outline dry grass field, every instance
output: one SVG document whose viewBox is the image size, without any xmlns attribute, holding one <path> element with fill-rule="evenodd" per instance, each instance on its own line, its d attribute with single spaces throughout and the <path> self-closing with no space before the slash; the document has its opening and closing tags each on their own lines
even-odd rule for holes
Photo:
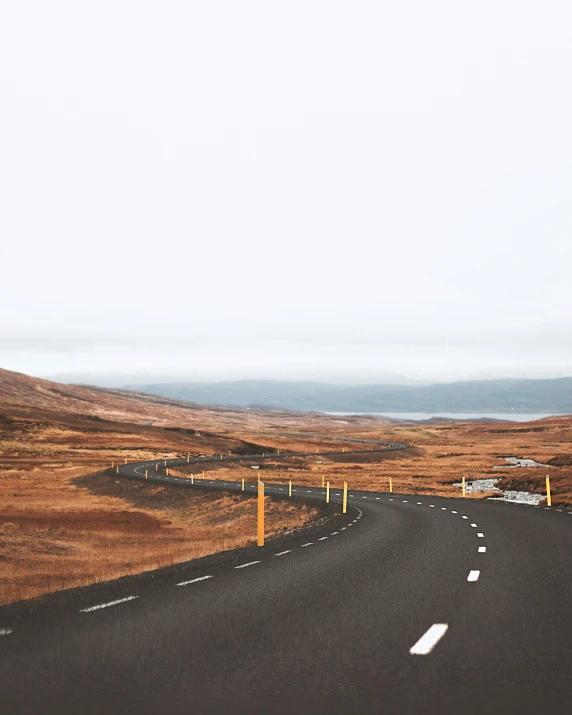
<svg viewBox="0 0 572 715">
<path fill-rule="evenodd" d="M 535 423 L 483 423 L 397 424 L 368 417 L 346 417 L 199 407 L 151 396 L 60 385 L 0 370 L 0 604 L 49 592 L 143 571 L 253 542 L 255 535 L 255 506 L 252 500 L 230 495 L 210 495 L 122 481 L 101 474 L 112 463 L 181 456 L 287 450 L 308 451 L 303 457 L 204 465 L 219 478 L 241 479 L 319 485 L 323 477 L 338 488 L 346 480 L 351 488 L 387 490 L 391 475 L 395 492 L 459 496 L 459 489 L 452 485 L 464 475 L 468 478 L 499 477 L 501 488 L 543 492 L 546 473 L 551 475 L 554 505 L 572 505 L 572 418 L 553 418 Z M 317 516 L 317 510 L 268 501 L 267 535 L 299 527 Z M 315 454 L 322 451 L 363 448 L 347 438 L 410 443 L 411 449 L 380 454 L 364 445 L 362 453 Z M 501 457 L 531 458 L 549 466 L 511 469 Z M 197 470 L 190 467 L 178 472 L 181 476 Z"/>
</svg>

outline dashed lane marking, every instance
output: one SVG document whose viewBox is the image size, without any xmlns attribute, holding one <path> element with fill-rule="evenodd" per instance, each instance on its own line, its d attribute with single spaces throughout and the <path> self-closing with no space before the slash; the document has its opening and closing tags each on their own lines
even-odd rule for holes
<svg viewBox="0 0 572 715">
<path fill-rule="evenodd" d="M 292 550 L 284 550 L 286 551 L 279 552 L 274 555 L 276 556 L 281 556 L 292 552 Z"/>
<path fill-rule="evenodd" d="M 332 532 L 331 535 L 336 535 L 340 532 L 334 531 L 336 532 Z"/>
<path fill-rule="evenodd" d="M 236 569 L 239 569 L 251 566 L 262 562 L 259 560 L 255 560 L 257 561 L 248 562 L 244 564 L 233 567 Z"/>
<path fill-rule="evenodd" d="M 477 535 L 478 538 L 484 538 L 484 533 L 480 532 L 478 532 Z"/>
<path fill-rule="evenodd" d="M 478 553 L 485 553 L 486 551 L 486 546 L 482 546 L 478 547 Z"/>
<path fill-rule="evenodd" d="M 452 514 L 456 514 L 459 512 L 452 510 L 451 514 L 452 512 Z"/>
<path fill-rule="evenodd" d="M 409 653 L 413 655 L 428 655 L 445 634 L 448 629 L 448 624 L 433 624 L 428 630 L 414 645 L 410 650 Z"/>
<path fill-rule="evenodd" d="M 309 542 L 307 543 L 302 545 L 301 548 L 306 547 L 314 544 L 312 543 L 314 542 Z"/>
<path fill-rule="evenodd" d="M 478 570 L 471 570 L 467 578 L 467 581 L 472 582 L 477 581 L 480 575 L 480 571 Z"/>
<path fill-rule="evenodd" d="M 199 577 L 186 581 L 175 584 L 178 586 L 183 586 L 198 582 L 212 578 L 212 575 L 207 575 L 205 576 Z"/>
<path fill-rule="evenodd" d="M 464 515 L 462 515 L 462 519 L 466 519 L 464 520 L 468 519 L 468 516 Z"/>
<path fill-rule="evenodd" d="M 82 609 L 80 609 L 80 612 L 89 612 L 109 607 L 122 603 L 136 599 L 139 596 L 130 596 L 124 598 L 101 604 L 100 604 Z"/>
<path fill-rule="evenodd" d="M 471 527 L 476 528 L 477 528 L 477 524 L 475 523 L 471 523 Z"/>
<path fill-rule="evenodd" d="M 317 540 L 319 541 L 327 540 L 329 538 L 326 536 L 324 537 L 322 537 Z"/>
</svg>

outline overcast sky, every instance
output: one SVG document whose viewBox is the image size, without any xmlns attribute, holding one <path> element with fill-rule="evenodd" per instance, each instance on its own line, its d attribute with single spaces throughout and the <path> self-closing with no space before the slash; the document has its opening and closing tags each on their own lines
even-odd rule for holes
<svg viewBox="0 0 572 715">
<path fill-rule="evenodd" d="M 248 376 L 374 381 L 392 375 L 444 380 L 475 376 L 572 374 L 572 92 L 572 7 L 569 2 L 403 0 L 399 2 L 272 1 L 32 1 L 5 2 L 0 11 L 0 206 L 1 257 L 0 366 L 37 375 L 110 372 L 175 375 L 206 379 Z"/>
</svg>

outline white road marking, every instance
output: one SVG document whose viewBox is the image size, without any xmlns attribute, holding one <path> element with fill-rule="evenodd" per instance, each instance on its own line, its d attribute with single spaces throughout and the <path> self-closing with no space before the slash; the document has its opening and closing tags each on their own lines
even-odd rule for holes
<svg viewBox="0 0 572 715">
<path fill-rule="evenodd" d="M 306 547 L 310 545 L 313 545 L 313 542 L 309 542 L 307 543 L 302 545 L 301 547 Z"/>
<path fill-rule="evenodd" d="M 380 497 L 376 497 L 376 500 L 380 500 Z"/>
<path fill-rule="evenodd" d="M 480 532 L 478 532 L 477 535 L 478 538 L 484 538 L 484 533 Z"/>
<path fill-rule="evenodd" d="M 467 581 L 472 582 L 477 581 L 480 575 L 480 571 L 478 570 L 471 570 L 467 578 Z"/>
<path fill-rule="evenodd" d="M 462 515 L 462 519 L 466 519 L 464 520 L 468 519 L 468 516 L 464 515 Z"/>
<path fill-rule="evenodd" d="M 428 505 L 431 507 L 429 508 L 433 508 L 436 506 L 433 504 Z"/>
<path fill-rule="evenodd" d="M 471 523 L 471 527 L 476 528 L 477 528 L 477 524 L 475 523 Z"/>
<path fill-rule="evenodd" d="M 341 527 L 341 530 L 346 530 L 346 527 Z"/>
<path fill-rule="evenodd" d="M 311 490 L 307 490 L 308 493 L 311 493 Z"/>
<path fill-rule="evenodd" d="M 441 510 L 447 510 L 446 507 L 442 507 Z"/>
<path fill-rule="evenodd" d="M 389 498 L 389 501 L 393 501 L 393 498 Z"/>
<path fill-rule="evenodd" d="M 478 552 L 480 553 L 484 553 L 486 552 L 486 548 L 485 546 L 482 546 L 478 547 Z"/>
<path fill-rule="evenodd" d="M 186 581 L 175 584 L 178 586 L 182 586 L 194 583 L 212 578 L 212 575 L 206 575 L 208 576 L 203 576 Z"/>
<path fill-rule="evenodd" d="M 138 598 L 138 596 L 130 596 L 125 598 L 116 600 L 102 604 L 100 604 L 82 609 L 80 609 L 80 612 L 89 612 L 101 609 L 112 606 Z"/>
<path fill-rule="evenodd" d="M 459 512 L 455 511 L 451 510 L 453 511 L 450 513 L 456 514 Z"/>
<path fill-rule="evenodd" d="M 402 499 L 403 503 L 408 503 L 408 500 L 403 500 Z"/>
<path fill-rule="evenodd" d="M 322 537 L 317 540 L 321 541 L 326 540 L 329 538 L 327 537 Z"/>
<path fill-rule="evenodd" d="M 257 561 L 248 562 L 244 564 L 233 567 L 236 569 L 240 569 L 243 568 L 260 563 L 262 561 L 258 560 L 255 560 Z"/>
<path fill-rule="evenodd" d="M 13 632 L 13 629 L 9 628 L 0 628 L 0 635 L 7 635 Z"/>
<path fill-rule="evenodd" d="M 448 629 L 448 624 L 433 624 L 428 630 L 415 644 L 409 651 L 413 655 L 428 655 L 445 634 Z"/>
<path fill-rule="evenodd" d="M 340 532 L 335 531 L 334 533 L 333 531 L 331 535 L 336 535 Z"/>
<path fill-rule="evenodd" d="M 279 556 L 284 555 L 288 553 L 291 553 L 292 550 L 284 550 L 286 551 L 279 552 L 275 554 L 275 556 Z"/>
<path fill-rule="evenodd" d="M 417 505 L 422 505 L 422 502 L 417 502 Z"/>
<path fill-rule="evenodd" d="M 369 498 L 366 496 L 361 497 L 364 499 L 365 499 Z"/>
<path fill-rule="evenodd" d="M 350 523 L 346 526 L 349 527 L 353 526 L 353 523 Z"/>
</svg>

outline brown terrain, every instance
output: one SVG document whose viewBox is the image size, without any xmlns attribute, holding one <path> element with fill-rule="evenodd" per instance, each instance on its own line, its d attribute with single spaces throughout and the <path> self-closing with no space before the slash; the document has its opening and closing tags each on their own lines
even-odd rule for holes
<svg viewBox="0 0 572 715">
<path fill-rule="evenodd" d="M 252 453 L 293 450 L 308 452 L 302 457 L 204 465 L 219 478 L 244 479 L 319 485 L 323 477 L 338 488 L 346 480 L 351 488 L 387 490 L 391 475 L 395 492 L 460 496 L 454 484 L 464 475 L 469 479 L 499 477 L 501 488 L 543 492 L 546 473 L 551 475 L 553 505 L 572 506 L 572 417 L 551 418 L 528 424 L 498 423 L 397 424 L 370 417 L 335 417 L 327 415 L 205 407 L 132 392 L 61 385 L 0 369 L 0 604 L 49 592 L 139 572 L 251 543 L 255 537 L 255 506 L 251 498 L 178 490 L 129 482 L 102 474 L 111 464 L 137 460 L 218 453 Z M 267 536 L 300 527 L 319 516 L 320 510 L 267 501 Z M 381 454 L 346 438 L 409 443 L 411 449 Z M 503 456 L 529 457 L 549 467 L 509 468 Z M 176 471 L 181 476 L 199 472 L 191 466 Z M 334 455 L 315 454 L 347 448 Z M 364 449 L 359 455 L 348 450 Z"/>
</svg>

